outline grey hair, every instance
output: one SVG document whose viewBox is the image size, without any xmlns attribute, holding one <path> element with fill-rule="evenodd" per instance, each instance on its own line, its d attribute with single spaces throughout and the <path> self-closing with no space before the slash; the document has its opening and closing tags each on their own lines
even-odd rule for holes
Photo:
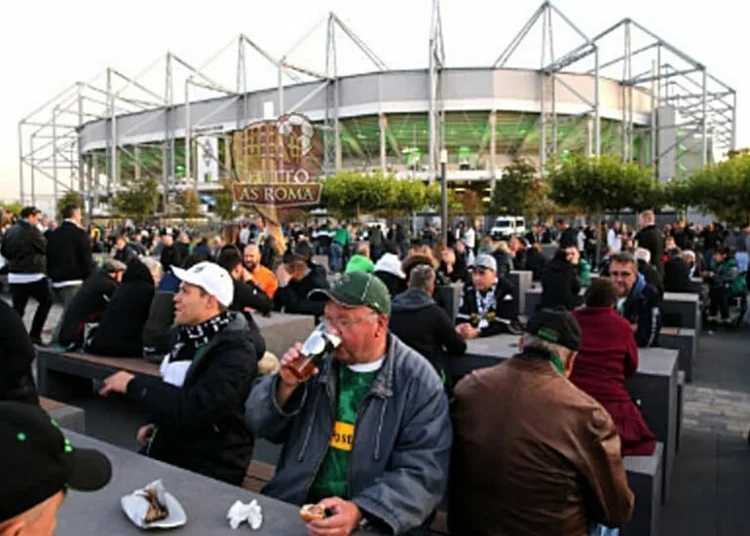
<svg viewBox="0 0 750 536">
<path fill-rule="evenodd" d="M 409 287 L 415 289 L 419 289 L 429 293 L 434 285 L 436 277 L 435 272 L 431 266 L 424 264 L 414 267 L 411 271 L 409 277 Z"/>
<path fill-rule="evenodd" d="M 523 348 L 533 348 L 544 351 L 557 356 L 561 358 L 566 357 L 568 353 L 572 353 L 571 350 L 561 345 L 547 341 L 529 333 L 523 333 Z"/>
<path fill-rule="evenodd" d="M 690 250 L 683 250 L 681 254 L 682 257 L 689 257 L 695 261 L 696 259 L 696 255 L 694 251 Z"/>
<path fill-rule="evenodd" d="M 153 258 L 152 257 L 140 256 L 139 259 L 149 270 L 153 277 L 156 285 L 158 286 L 163 276 L 163 268 L 160 262 Z"/>
</svg>

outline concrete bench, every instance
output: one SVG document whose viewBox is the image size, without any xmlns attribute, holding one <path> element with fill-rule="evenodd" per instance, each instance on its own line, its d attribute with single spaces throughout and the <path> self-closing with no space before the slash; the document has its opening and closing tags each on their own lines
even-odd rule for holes
<svg viewBox="0 0 750 536">
<path fill-rule="evenodd" d="M 658 441 L 664 443 L 664 461 L 663 465 L 665 474 L 663 479 L 664 501 L 668 498 L 668 489 L 676 452 L 678 417 L 678 350 L 663 348 L 639 349 L 639 366 L 635 374 L 627 380 L 626 386 L 632 398 L 637 401 L 646 422 Z M 494 366 L 518 353 L 518 337 L 511 335 L 501 335 L 493 337 L 480 338 L 467 341 L 467 355 L 447 358 L 447 370 L 454 382 L 476 369 Z"/>
<path fill-rule="evenodd" d="M 699 334 L 701 328 L 701 307 L 700 296 L 695 293 L 681 293 L 665 292 L 662 303 L 662 325 L 669 327 L 675 327 L 695 329 Z"/>
<path fill-rule="evenodd" d="M 673 349 L 659 348 L 639 349 L 639 365 L 637 373 L 627 380 L 627 388 L 632 397 L 637 401 L 646 422 L 658 441 L 664 442 L 664 462 L 663 495 L 662 499 L 665 504 L 669 497 L 669 488 L 676 452 L 678 425 L 678 351 Z"/>
<path fill-rule="evenodd" d="M 688 328 L 668 327 L 663 327 L 659 336 L 659 347 L 679 350 L 679 370 L 685 372 L 685 381 L 692 382 L 693 376 L 693 364 L 698 352 L 698 335 L 695 329 Z"/>
<path fill-rule="evenodd" d="M 514 311 L 517 315 L 526 314 L 526 292 L 531 289 L 533 285 L 533 272 L 524 270 L 522 271 L 518 271 L 511 271 L 507 277 L 514 287 L 514 297 L 516 304 L 516 310 Z"/>
<path fill-rule="evenodd" d="M 659 525 L 663 479 L 663 450 L 665 446 L 661 443 L 657 443 L 655 453 L 651 456 L 628 456 L 623 459 L 629 486 L 635 497 L 635 506 L 631 521 L 621 529 L 621 536 L 657 536 L 659 532 Z"/>
<path fill-rule="evenodd" d="M 684 371 L 678 371 L 677 417 L 677 425 L 675 449 L 678 453 L 679 450 L 684 411 L 684 391 L 686 380 Z"/>
<path fill-rule="evenodd" d="M 85 433 L 85 413 L 83 409 L 65 404 L 49 398 L 40 397 L 40 406 L 57 422 L 59 426 L 80 433 Z"/>
<path fill-rule="evenodd" d="M 60 400 L 64 400 L 85 392 L 91 392 L 91 379 L 100 381 L 117 371 L 122 370 L 136 374 L 143 374 L 160 377 L 158 365 L 146 362 L 143 358 L 119 358 L 105 357 L 73 352 L 55 352 L 48 349 L 37 348 L 37 379 L 40 395 Z"/>
<path fill-rule="evenodd" d="M 463 285 L 459 283 L 454 283 L 447 285 L 436 285 L 433 297 L 437 303 L 441 305 L 446 312 L 453 323 L 455 322 L 458 312 L 463 290 Z"/>
<path fill-rule="evenodd" d="M 313 316 L 281 313 L 273 313 L 268 318 L 258 314 L 252 316 L 258 326 L 265 341 L 267 351 L 271 352 L 279 358 L 291 347 L 297 342 L 304 342 L 315 326 L 315 321 Z"/>
</svg>

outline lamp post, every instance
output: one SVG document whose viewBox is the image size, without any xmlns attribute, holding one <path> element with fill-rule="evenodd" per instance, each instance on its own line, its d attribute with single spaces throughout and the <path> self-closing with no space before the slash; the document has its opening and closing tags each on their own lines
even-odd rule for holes
<svg viewBox="0 0 750 536">
<path fill-rule="evenodd" d="M 442 149 L 440 152 L 440 164 L 441 186 L 441 224 L 442 238 L 443 242 L 447 244 L 448 232 L 448 199 L 446 166 L 448 158 L 448 154 L 446 149 Z"/>
</svg>

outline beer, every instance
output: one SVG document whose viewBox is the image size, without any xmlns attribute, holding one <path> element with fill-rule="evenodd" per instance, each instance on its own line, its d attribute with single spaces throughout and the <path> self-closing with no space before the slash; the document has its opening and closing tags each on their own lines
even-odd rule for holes
<svg viewBox="0 0 750 536">
<path fill-rule="evenodd" d="M 312 332 L 303 345 L 299 355 L 300 356 L 283 366 L 300 381 L 306 381 L 313 373 L 316 368 L 320 368 L 330 354 L 341 342 L 340 338 L 333 334 L 327 332 L 324 326 L 322 325 Z"/>
</svg>

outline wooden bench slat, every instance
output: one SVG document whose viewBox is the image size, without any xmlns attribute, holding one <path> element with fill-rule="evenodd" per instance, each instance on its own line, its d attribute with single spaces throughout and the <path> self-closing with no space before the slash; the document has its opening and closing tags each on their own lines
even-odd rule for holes
<svg viewBox="0 0 750 536">
<path fill-rule="evenodd" d="M 49 398 L 43 397 L 39 397 L 40 406 L 47 412 L 53 411 L 57 409 L 61 408 L 65 405 L 58 401 Z"/>
<path fill-rule="evenodd" d="M 72 352 L 68 352 L 59 354 L 60 356 L 71 359 L 95 364 L 119 370 L 123 370 L 139 374 L 154 376 L 160 376 L 159 366 L 155 364 L 147 362 L 141 358 L 121 358 L 98 356 L 89 354 Z"/>
</svg>

